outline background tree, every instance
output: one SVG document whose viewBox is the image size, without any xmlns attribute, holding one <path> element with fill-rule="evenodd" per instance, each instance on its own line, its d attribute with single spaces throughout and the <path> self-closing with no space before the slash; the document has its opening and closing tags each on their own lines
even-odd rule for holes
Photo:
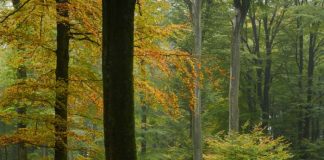
<svg viewBox="0 0 324 160">
<path fill-rule="evenodd" d="M 240 70 L 240 40 L 241 38 L 240 33 L 242 29 L 245 19 L 249 9 L 250 4 L 250 0 L 244 0 L 242 1 L 238 0 L 234 0 L 235 16 L 233 20 L 233 31 L 232 35 L 231 56 L 231 66 L 230 79 L 229 100 L 229 131 L 232 132 L 238 132 L 239 130 L 239 106 L 238 102 L 239 96 L 239 92 Z"/>
</svg>

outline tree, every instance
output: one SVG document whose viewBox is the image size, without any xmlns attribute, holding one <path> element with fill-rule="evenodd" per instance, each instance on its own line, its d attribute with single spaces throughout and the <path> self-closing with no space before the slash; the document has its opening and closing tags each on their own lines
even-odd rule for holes
<svg viewBox="0 0 324 160">
<path fill-rule="evenodd" d="M 69 13 L 69 0 L 56 0 L 56 7 L 58 19 L 57 22 L 57 42 L 56 59 L 57 57 L 56 64 L 56 87 L 55 91 L 56 95 L 55 106 L 55 120 L 56 118 L 55 127 L 55 155 L 54 160 L 67 160 L 67 114 L 68 96 L 69 60 L 69 48 L 70 34 Z"/>
<path fill-rule="evenodd" d="M 298 69 L 298 85 L 300 92 L 301 93 L 303 93 L 303 81 L 304 63 L 304 31 L 302 21 L 302 17 L 297 17 L 296 22 L 297 31 L 296 46 L 296 57 L 298 57 L 298 60 L 296 61 Z M 300 117 L 298 121 L 298 139 L 301 140 L 303 136 L 303 119 L 304 115 L 303 110 L 303 105 L 300 105 L 299 110 L 299 115 Z M 301 0 L 295 0 L 295 4 L 296 6 L 300 6 L 304 4 L 305 3 L 304 0 L 300 1 Z M 303 98 L 300 96 L 301 101 Z M 303 95 L 304 94 L 300 94 L 301 95 Z"/>
<path fill-rule="evenodd" d="M 250 4 L 250 0 L 245 0 L 241 1 L 239 0 L 234 0 L 235 18 L 234 16 L 233 23 L 232 37 L 231 52 L 231 67 L 230 78 L 229 99 L 229 132 L 238 132 L 239 130 L 239 108 L 238 104 L 239 92 L 240 66 L 240 41 L 241 37 L 240 33 L 242 29 L 245 20 Z"/>
<path fill-rule="evenodd" d="M 194 48 L 193 55 L 195 59 L 194 69 L 197 77 L 194 80 L 194 97 L 195 101 L 194 108 L 192 116 L 192 127 L 193 153 L 193 160 L 201 160 L 202 158 L 202 138 L 201 131 L 202 133 L 201 122 L 201 101 L 200 80 L 200 71 L 202 43 L 202 38 L 201 17 L 201 9 L 202 1 L 200 0 L 194 0 L 192 6 L 192 19 L 193 23 L 194 39 Z"/>
<path fill-rule="evenodd" d="M 135 0 L 129 0 L 121 1 L 119 0 L 102 0 L 103 6 L 102 10 L 103 14 L 103 45 L 102 58 L 103 82 L 104 104 L 104 132 L 106 156 L 106 160 L 135 160 L 136 158 L 134 108 L 133 69 L 134 25 L 134 20 Z"/>
<path fill-rule="evenodd" d="M 286 7 L 282 8 L 281 14 L 280 11 L 279 4 L 275 4 L 275 8 L 270 16 L 271 17 L 269 20 L 269 16 L 267 13 L 263 18 L 264 35 L 265 39 L 265 50 L 266 54 L 264 72 L 264 82 L 263 95 L 262 108 L 261 106 L 262 112 L 262 118 L 263 122 L 262 122 L 264 127 L 268 127 L 270 112 L 270 89 L 272 77 L 271 71 L 272 65 L 272 51 L 274 43 L 274 41 L 278 33 L 286 11 Z M 264 3 L 265 7 L 270 7 L 270 0 L 265 0 Z M 278 15 L 278 11 L 280 14 Z"/>
<path fill-rule="evenodd" d="M 195 60 L 194 68 L 194 72 L 196 76 L 194 79 L 194 96 L 193 94 L 194 102 L 193 109 L 191 112 L 191 132 L 193 147 L 193 158 L 194 160 L 198 160 L 202 159 L 202 153 L 201 124 L 201 99 L 200 78 L 200 74 L 202 43 L 202 37 L 201 16 L 202 0 L 194 0 L 192 1 L 188 0 L 183 1 L 185 2 L 188 8 L 192 22 L 192 27 L 194 35 L 194 39 L 193 52 L 192 54 Z"/>
</svg>

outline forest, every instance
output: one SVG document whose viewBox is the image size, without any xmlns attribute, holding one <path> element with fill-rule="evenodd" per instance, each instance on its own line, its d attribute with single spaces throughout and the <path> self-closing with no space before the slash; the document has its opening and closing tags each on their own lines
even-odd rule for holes
<svg viewBox="0 0 324 160">
<path fill-rule="evenodd" d="M 319 0 L 0 0 L 0 160 L 324 160 L 324 0 Z"/>
</svg>

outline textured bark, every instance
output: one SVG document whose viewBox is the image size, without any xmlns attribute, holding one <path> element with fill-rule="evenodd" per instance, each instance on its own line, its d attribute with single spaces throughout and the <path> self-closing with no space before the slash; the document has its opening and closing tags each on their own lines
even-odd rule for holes
<svg viewBox="0 0 324 160">
<path fill-rule="evenodd" d="M 134 106 L 133 69 L 134 25 L 134 18 L 135 0 L 126 0 L 122 1 L 118 0 L 103 0 L 103 51 L 102 56 L 103 82 L 104 104 L 104 131 L 106 158 L 108 160 L 136 160 L 135 132 L 134 111 Z"/>
<path fill-rule="evenodd" d="M 232 50 L 231 60 L 230 79 L 229 100 L 229 131 L 232 132 L 238 132 L 239 130 L 239 108 L 238 104 L 239 90 L 240 69 L 240 36 L 241 16 L 241 12 L 240 10 L 236 8 L 236 13 L 234 21 L 231 50 Z"/>
<path fill-rule="evenodd" d="M 234 5 L 236 14 L 233 20 L 232 42 L 231 45 L 231 60 L 230 67 L 231 65 L 230 73 L 230 77 L 229 98 L 229 132 L 238 132 L 239 130 L 239 108 L 238 103 L 239 95 L 239 91 L 240 69 L 240 40 L 241 38 L 240 33 L 242 29 L 248 9 L 249 9 L 250 1 L 248 0 L 243 0 L 242 2 L 239 0 L 234 0 Z"/>
<path fill-rule="evenodd" d="M 54 160 L 67 160 L 67 114 L 68 92 L 68 76 L 69 54 L 69 42 L 70 36 L 69 38 L 70 26 L 68 21 L 69 15 L 68 4 L 68 0 L 56 0 L 57 13 L 58 17 L 57 24 L 57 46 L 56 55 L 57 59 L 56 64 L 56 87 L 55 94 L 56 92 L 55 111 L 55 117 L 56 121 L 55 126 L 55 153 Z"/>
<path fill-rule="evenodd" d="M 195 86 L 194 90 L 195 96 L 195 101 L 194 110 L 192 118 L 192 122 L 193 128 L 192 126 L 193 153 L 193 160 L 201 160 L 202 158 L 202 135 L 201 130 L 202 132 L 201 123 L 201 97 L 200 84 L 199 86 L 200 80 L 200 68 L 199 68 L 201 61 L 202 39 L 201 17 L 201 11 L 202 1 L 200 0 L 194 0 L 192 6 L 193 27 L 194 35 L 194 48 L 193 55 L 195 59 L 195 65 L 194 69 L 197 76 L 194 81 Z"/>
</svg>

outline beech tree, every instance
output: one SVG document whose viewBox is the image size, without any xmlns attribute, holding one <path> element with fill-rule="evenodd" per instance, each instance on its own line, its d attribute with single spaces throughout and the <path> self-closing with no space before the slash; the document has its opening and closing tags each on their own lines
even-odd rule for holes
<svg viewBox="0 0 324 160">
<path fill-rule="evenodd" d="M 229 132 L 238 132 L 239 130 L 239 106 L 238 102 L 239 94 L 240 68 L 240 45 L 241 33 L 240 35 L 250 4 L 250 0 L 244 0 L 242 1 L 238 0 L 234 0 L 235 18 L 234 16 L 233 23 L 232 37 L 231 52 L 231 62 L 230 79 L 229 100 Z"/>
<path fill-rule="evenodd" d="M 67 160 L 67 117 L 68 93 L 69 71 L 68 73 L 69 67 L 69 44 L 70 34 L 69 13 L 69 0 L 56 0 L 57 14 L 58 18 L 57 23 L 57 34 L 56 65 L 56 87 L 55 94 L 56 92 L 55 111 L 55 120 L 56 118 L 55 127 L 55 155 L 54 160 Z"/>
<path fill-rule="evenodd" d="M 201 58 L 202 42 L 202 37 L 201 16 L 201 11 L 202 1 L 200 0 L 194 0 L 192 6 L 192 19 L 193 23 L 194 41 L 194 48 L 193 55 L 195 59 L 195 64 L 194 69 L 197 77 L 194 80 L 194 94 L 195 102 L 192 117 L 192 133 L 193 139 L 192 137 L 193 145 L 193 160 L 201 160 L 202 158 L 202 138 L 201 117 L 201 104 L 200 75 Z"/>
<path fill-rule="evenodd" d="M 135 160 L 136 158 L 135 131 L 134 112 L 134 99 L 133 76 L 133 58 L 134 36 L 134 20 L 135 0 L 126 0 L 122 1 L 118 0 L 102 0 L 103 6 L 102 10 L 103 14 L 103 23 L 102 66 L 103 82 L 104 104 L 104 131 L 106 158 L 108 160 Z"/>
</svg>

